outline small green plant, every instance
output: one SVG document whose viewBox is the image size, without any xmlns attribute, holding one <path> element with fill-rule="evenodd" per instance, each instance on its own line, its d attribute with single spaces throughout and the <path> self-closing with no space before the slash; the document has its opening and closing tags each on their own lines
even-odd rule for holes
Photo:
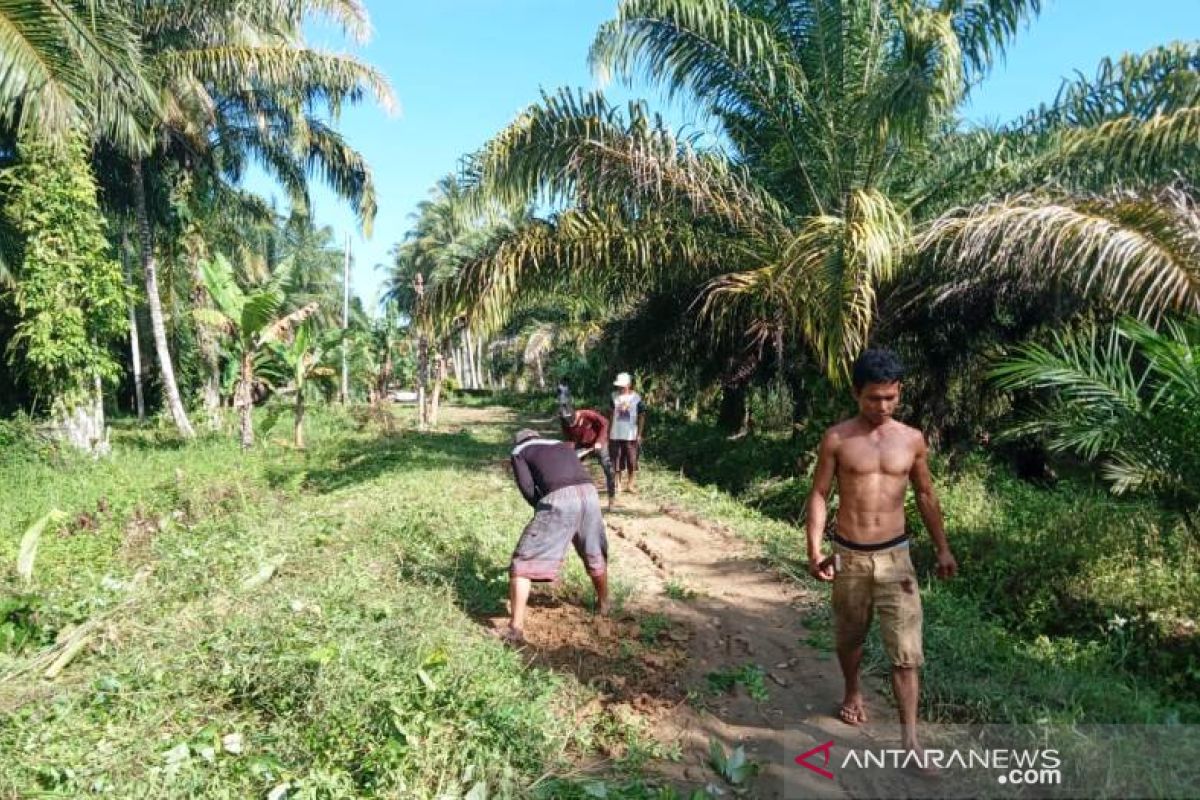
<svg viewBox="0 0 1200 800">
<path fill-rule="evenodd" d="M 645 616 L 640 622 L 640 638 L 642 642 L 648 645 L 654 644 L 662 633 L 670 628 L 671 622 L 666 616 L 660 613 L 652 613 Z"/>
<path fill-rule="evenodd" d="M 755 664 L 747 664 L 735 670 L 728 670 L 709 672 L 706 677 L 711 691 L 715 692 L 732 692 L 739 683 L 746 689 L 748 695 L 757 702 L 766 702 L 769 698 L 769 694 L 765 684 L 765 670 Z"/>
<path fill-rule="evenodd" d="M 685 601 L 693 599 L 697 596 L 697 592 L 680 581 L 673 577 L 664 587 L 664 592 L 669 598 L 680 601 Z"/>
<path fill-rule="evenodd" d="M 727 754 L 722 744 L 715 738 L 710 740 L 709 763 L 717 773 L 726 781 L 733 786 L 738 787 L 744 786 L 748 780 L 756 774 L 759 768 L 757 764 L 748 759 L 743 746 L 739 745 L 731 753 Z"/>
<path fill-rule="evenodd" d="M 18 653 L 29 644 L 38 644 L 52 637 L 38 622 L 38 612 L 42 602 L 40 598 L 34 595 L 13 595 L 0 598 L 0 653 Z"/>
<path fill-rule="evenodd" d="M 806 645 L 822 652 L 832 652 L 835 648 L 835 642 L 832 632 L 828 630 L 820 629 L 818 630 L 810 630 L 807 636 L 800 641 Z"/>
</svg>

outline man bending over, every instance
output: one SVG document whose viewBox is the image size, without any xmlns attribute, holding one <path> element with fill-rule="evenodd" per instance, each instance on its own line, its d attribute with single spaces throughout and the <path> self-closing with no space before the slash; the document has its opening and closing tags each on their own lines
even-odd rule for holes
<svg viewBox="0 0 1200 800">
<path fill-rule="evenodd" d="M 564 437 L 575 446 L 577 455 L 580 460 L 593 457 L 599 461 L 605 478 L 609 509 L 611 511 L 615 494 L 615 477 L 608 445 L 608 421 L 602 414 L 590 409 L 576 409 L 568 392 L 564 398 L 560 393 L 558 415 Z"/>
<path fill-rule="evenodd" d="M 607 614 L 609 606 L 607 583 L 607 541 L 597 492 L 571 443 L 541 438 L 534 430 L 525 429 L 516 433 L 512 455 L 514 477 L 524 498 L 535 510 L 534 517 L 526 526 L 514 550 L 510 565 L 510 627 L 501 636 L 512 644 L 523 644 L 526 610 L 532 582 L 552 582 L 558 579 L 568 546 L 573 544 L 584 565 L 596 591 L 598 613 Z"/>
</svg>

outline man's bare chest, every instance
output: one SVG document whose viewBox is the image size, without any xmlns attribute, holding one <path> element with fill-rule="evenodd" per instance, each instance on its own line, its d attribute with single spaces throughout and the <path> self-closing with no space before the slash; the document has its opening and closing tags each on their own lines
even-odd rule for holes
<svg viewBox="0 0 1200 800">
<path fill-rule="evenodd" d="M 891 435 L 874 440 L 866 436 L 853 438 L 843 442 L 838 451 L 838 472 L 848 477 L 879 475 L 899 477 L 907 476 L 913 466 L 915 452 L 905 436 Z"/>
</svg>

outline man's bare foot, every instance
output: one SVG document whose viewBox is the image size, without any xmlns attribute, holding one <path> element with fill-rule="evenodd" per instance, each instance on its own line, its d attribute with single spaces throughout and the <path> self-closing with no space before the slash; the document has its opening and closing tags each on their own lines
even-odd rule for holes
<svg viewBox="0 0 1200 800">
<path fill-rule="evenodd" d="M 865 709 L 865 705 L 861 696 L 852 696 L 845 699 L 837 711 L 837 715 L 840 720 L 846 724 L 851 725 L 865 724 L 868 720 Z"/>
<path fill-rule="evenodd" d="M 523 629 L 508 627 L 501 629 L 490 629 L 489 634 L 500 640 L 503 643 L 515 647 L 522 647 L 528 644 L 524 636 Z"/>
<path fill-rule="evenodd" d="M 907 774 L 920 778 L 928 780 L 933 780 L 940 779 L 944 773 L 935 765 L 928 763 L 927 758 L 923 749 L 919 747 L 911 748 L 905 748 L 910 752 L 914 752 L 922 755 L 921 763 L 914 762 L 910 764 L 906 763 L 902 770 Z"/>
</svg>

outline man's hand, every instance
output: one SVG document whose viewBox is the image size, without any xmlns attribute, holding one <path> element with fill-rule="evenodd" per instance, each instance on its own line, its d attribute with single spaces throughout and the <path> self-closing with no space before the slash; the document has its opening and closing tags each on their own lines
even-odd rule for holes
<svg viewBox="0 0 1200 800">
<path fill-rule="evenodd" d="M 958 566 L 955 558 L 949 549 L 946 549 L 937 553 L 937 561 L 936 574 L 939 579 L 948 579 L 954 577 L 957 573 Z"/>
<path fill-rule="evenodd" d="M 595 442 L 592 449 L 597 452 L 601 452 L 603 449 L 603 445 L 599 442 Z"/>
<path fill-rule="evenodd" d="M 819 561 L 815 558 L 810 558 L 808 569 L 811 576 L 823 582 L 829 582 L 834 580 L 835 572 L 834 568 L 835 560 L 835 556 L 829 556 L 828 558 Z"/>
</svg>

